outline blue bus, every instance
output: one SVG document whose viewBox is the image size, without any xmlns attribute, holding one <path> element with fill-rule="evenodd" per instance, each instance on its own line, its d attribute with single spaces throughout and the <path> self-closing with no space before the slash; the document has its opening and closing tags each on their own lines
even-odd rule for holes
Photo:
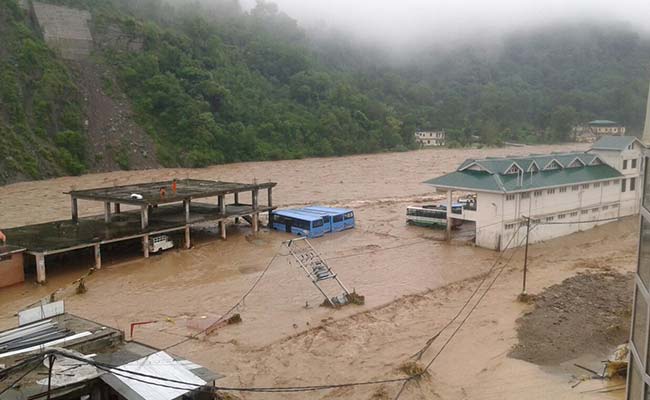
<svg viewBox="0 0 650 400">
<path fill-rule="evenodd" d="M 273 229 L 295 234 L 299 236 L 305 236 L 309 238 L 313 238 L 322 236 L 325 233 L 323 219 L 321 216 L 317 215 L 299 212 L 292 210 L 277 210 L 272 212 L 271 216 Z"/>
<path fill-rule="evenodd" d="M 327 207 L 316 206 L 304 207 L 304 210 L 310 211 L 323 212 L 327 213 L 332 216 L 332 230 L 335 231 L 341 226 L 341 222 L 343 227 L 338 229 L 339 230 L 354 228 L 355 226 L 355 219 L 353 210 L 349 209 Z"/>
<path fill-rule="evenodd" d="M 343 221 L 337 221 L 335 224 L 333 216 L 329 213 L 322 211 L 310 210 L 304 208 L 300 209 L 293 210 L 295 211 L 313 215 L 317 215 L 322 217 L 324 224 L 324 229 L 325 233 L 334 232 L 338 231 L 343 230 Z"/>
</svg>

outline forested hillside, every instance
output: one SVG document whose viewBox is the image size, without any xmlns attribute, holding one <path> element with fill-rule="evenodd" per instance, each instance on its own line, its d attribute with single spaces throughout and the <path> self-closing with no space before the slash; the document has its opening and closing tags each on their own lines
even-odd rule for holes
<svg viewBox="0 0 650 400">
<path fill-rule="evenodd" d="M 217 163 L 402 150 L 412 147 L 414 130 L 445 128 L 451 135 L 450 145 L 467 145 L 474 135 L 490 146 L 508 140 L 536 143 L 566 140 L 571 124 L 599 117 L 623 122 L 634 132 L 641 128 L 649 76 L 650 42 L 630 28 L 591 24 L 553 26 L 534 31 L 514 32 L 492 45 L 464 45 L 435 55 L 425 47 L 407 62 L 387 61 L 380 51 L 363 49 L 333 37 L 314 39 L 272 4 L 261 2 L 254 9 L 244 12 L 235 0 L 209 1 L 210 6 L 176 0 L 175 7 L 158 0 L 51 0 L 56 3 L 87 9 L 93 14 L 92 31 L 96 39 L 115 26 L 132 40 L 143 44 L 137 50 L 98 45 L 95 59 L 111 68 L 133 105 L 137 121 L 155 141 L 158 161 L 167 166 L 202 166 Z M 0 34 L 12 40 L 0 42 L 0 72 L 4 79 L 0 95 L 0 126 L 5 153 L 8 143 L 37 144 L 37 152 L 21 151 L 21 159 L 4 157 L 0 169 L 5 181 L 19 173 L 29 177 L 85 171 L 84 133 L 74 91 L 65 67 L 29 28 L 13 0 L 0 0 L 0 17 L 10 24 L 0 24 Z M 43 169 L 44 159 L 55 169 Z"/>
</svg>

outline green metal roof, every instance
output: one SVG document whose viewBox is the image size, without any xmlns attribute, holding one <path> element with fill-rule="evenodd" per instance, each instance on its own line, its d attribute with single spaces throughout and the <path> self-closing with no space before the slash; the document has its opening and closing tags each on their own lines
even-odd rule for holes
<svg viewBox="0 0 650 400">
<path fill-rule="evenodd" d="M 636 141 L 643 145 L 636 137 L 632 136 L 603 136 L 593 144 L 592 149 L 597 150 L 615 150 L 622 151 L 626 149 L 629 145 Z"/>
<path fill-rule="evenodd" d="M 551 187 L 579 184 L 589 182 L 619 178 L 623 175 L 615 169 L 604 163 L 591 164 L 594 160 L 598 159 L 597 155 L 583 152 L 564 153 L 507 158 L 474 160 L 465 160 L 457 171 L 423 182 L 435 187 L 494 192 L 512 192 L 532 190 Z M 515 162 L 524 172 L 522 182 L 520 173 L 506 173 L 508 169 Z M 528 168 L 534 161 L 541 170 L 534 172 L 528 172 Z M 555 169 L 542 170 L 554 160 L 558 163 Z M 575 165 L 571 164 L 576 158 L 582 162 Z M 475 165 L 479 170 L 467 169 Z"/>
</svg>

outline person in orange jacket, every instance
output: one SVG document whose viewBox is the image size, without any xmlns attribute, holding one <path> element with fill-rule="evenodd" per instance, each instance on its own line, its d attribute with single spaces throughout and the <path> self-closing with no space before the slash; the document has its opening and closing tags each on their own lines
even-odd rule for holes
<svg viewBox="0 0 650 400">
<path fill-rule="evenodd" d="M 4 245 L 6 242 L 6 238 L 5 234 L 1 231 L 0 232 L 0 240 Z"/>
</svg>

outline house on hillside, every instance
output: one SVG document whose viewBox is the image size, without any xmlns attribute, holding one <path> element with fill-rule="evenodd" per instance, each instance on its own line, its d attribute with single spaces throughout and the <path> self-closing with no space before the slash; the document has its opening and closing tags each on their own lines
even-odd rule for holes
<svg viewBox="0 0 650 400">
<path fill-rule="evenodd" d="M 572 130 L 572 134 L 576 142 L 589 143 L 593 143 L 605 135 L 612 136 L 624 136 L 626 130 L 625 126 L 614 121 L 606 120 L 594 120 L 587 123 L 575 126 Z"/>
<path fill-rule="evenodd" d="M 415 140 L 421 147 L 440 146 L 444 146 L 446 143 L 446 134 L 445 130 L 439 130 L 435 131 L 421 131 L 415 132 Z"/>
<path fill-rule="evenodd" d="M 438 191 L 447 193 L 448 204 L 452 202 L 454 192 L 476 195 L 476 209 L 463 209 L 461 214 L 447 212 L 447 220 L 460 219 L 475 224 L 475 242 L 477 246 L 499 250 L 521 245 L 525 239 L 527 229 L 518 229 L 526 224 L 526 218 L 532 218 L 534 228 L 530 234 L 530 242 L 538 242 L 584 230 L 609 222 L 617 218 L 638 213 L 641 190 L 641 155 L 645 146 L 635 137 L 604 136 L 589 151 L 545 154 L 532 154 L 528 156 L 476 159 L 467 159 L 454 172 L 426 181 Z"/>
</svg>

